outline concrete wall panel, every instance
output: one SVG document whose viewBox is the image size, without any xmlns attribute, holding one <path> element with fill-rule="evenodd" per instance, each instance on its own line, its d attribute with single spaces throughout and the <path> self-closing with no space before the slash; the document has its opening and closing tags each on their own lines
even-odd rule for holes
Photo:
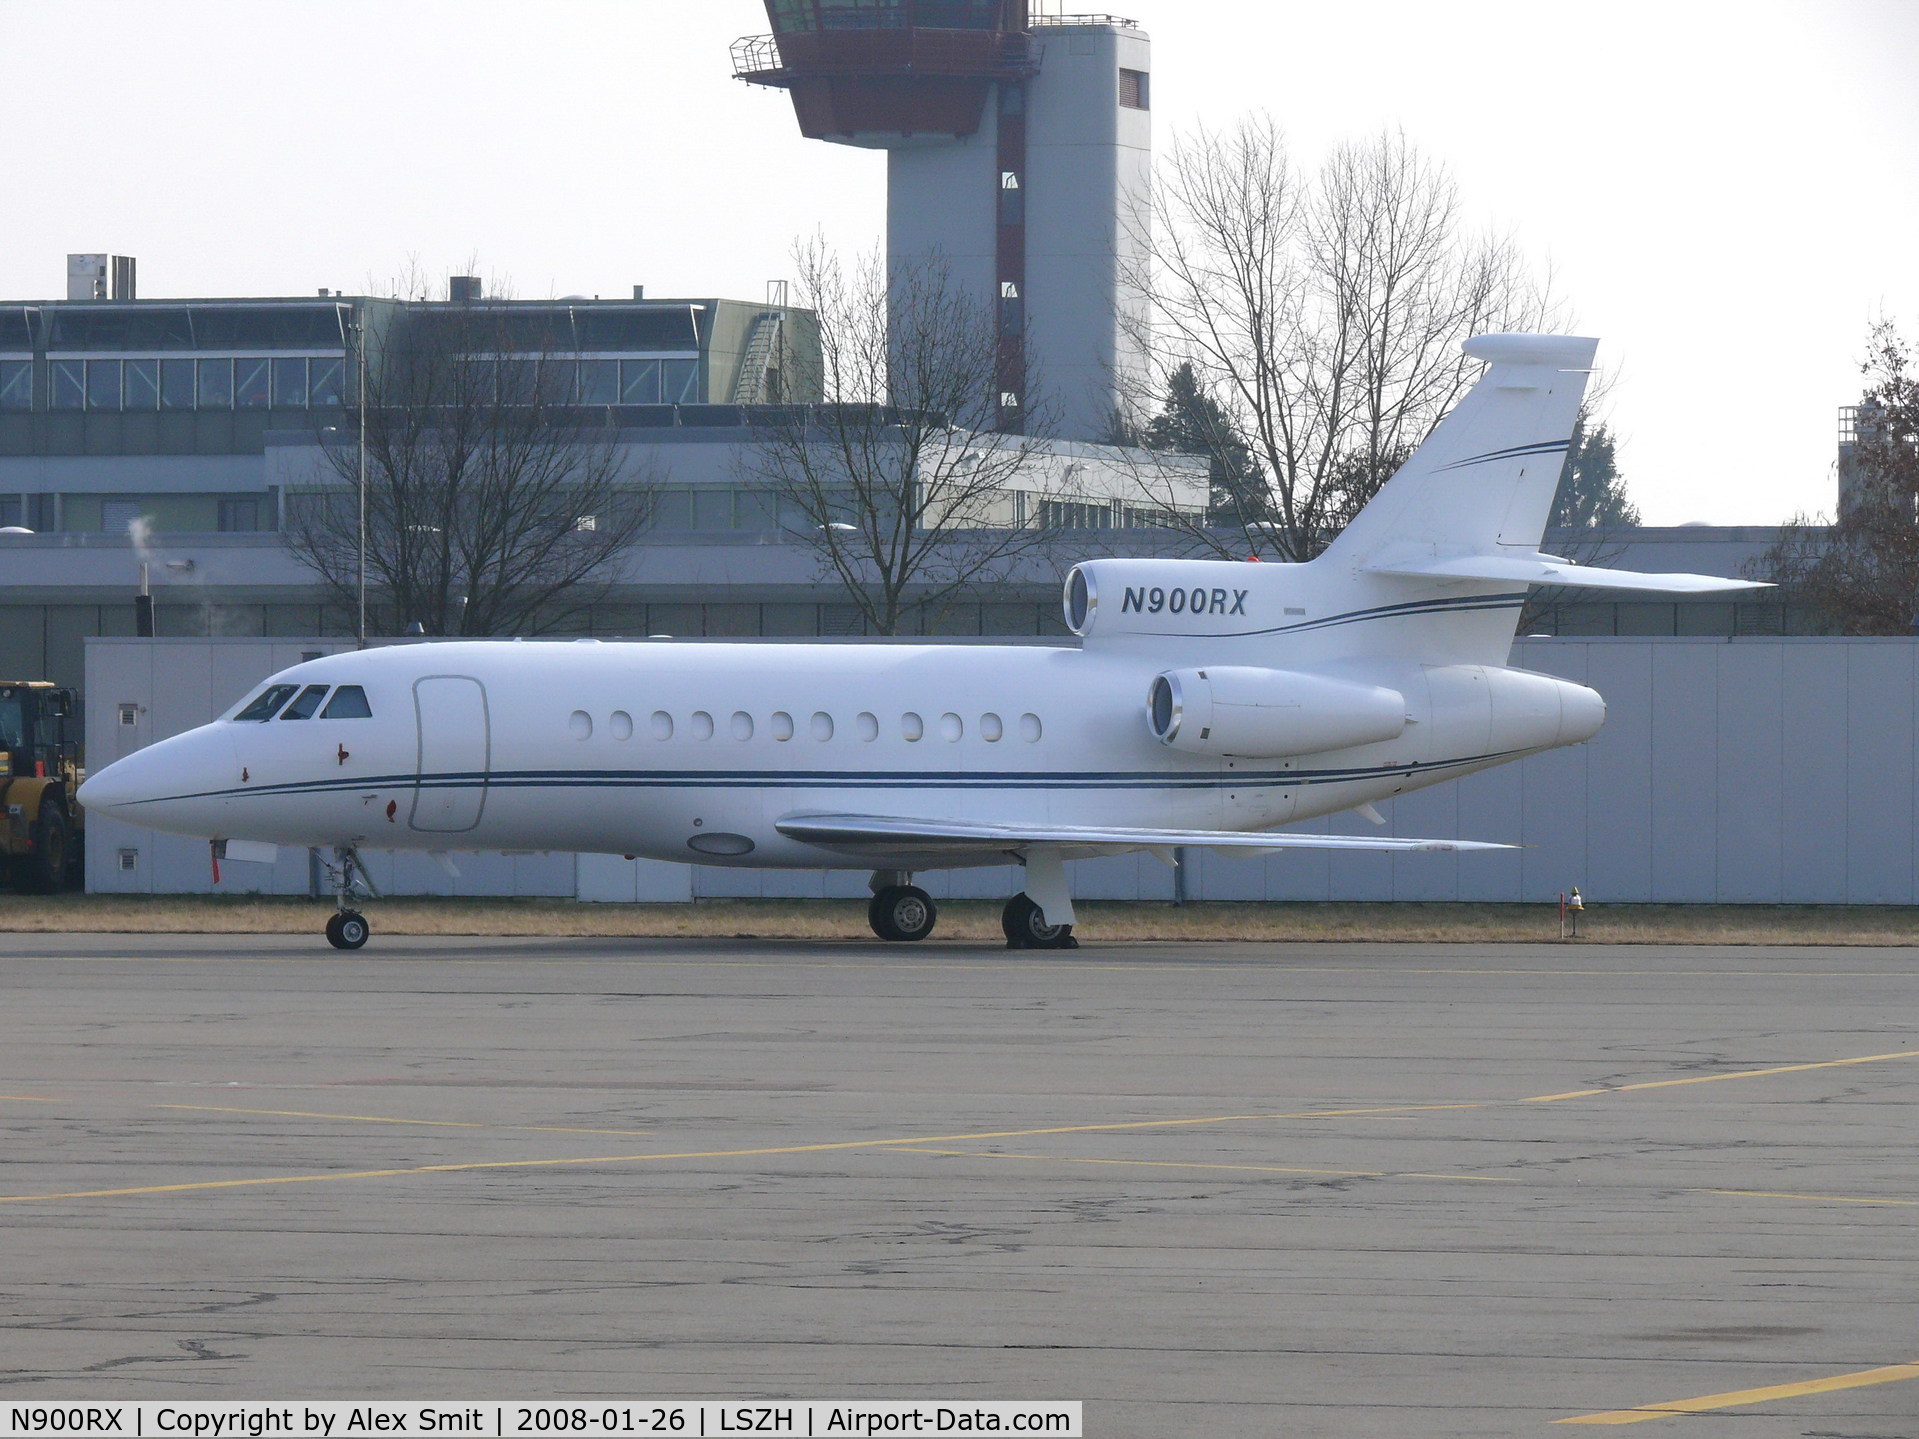
<svg viewBox="0 0 1919 1439">
<path fill-rule="evenodd" d="M 1846 692 L 1849 643 L 1801 642 L 1782 644 L 1782 691 L 1780 697 L 1782 739 L 1781 808 L 1788 820 L 1781 834 L 1782 870 L 1779 897 L 1785 903 L 1843 903 L 1848 889 L 1849 839 L 1845 825 L 1847 767 L 1845 738 L 1856 720 Z M 1896 723 L 1909 732 L 1910 716 L 1858 717 L 1868 721 Z"/>
<path fill-rule="evenodd" d="M 1781 880 L 1783 806 L 1781 696 L 1783 688 L 1783 658 L 1777 646 L 1751 647 L 1721 645 L 1712 647 L 1717 666 L 1717 743 L 1713 754 L 1717 792 L 1716 821 L 1719 840 L 1715 899 L 1731 903 L 1764 901 L 1778 894 Z"/>
<path fill-rule="evenodd" d="M 1912 646 L 1896 645 L 1848 645 L 1845 694 L 1848 715 L 1843 825 L 1848 844 L 1845 900 L 1854 903 L 1906 903 L 1911 896 L 1913 758 L 1909 727 L 1914 704 Z M 1891 723 L 1892 717 L 1906 717 L 1908 724 Z"/>
<path fill-rule="evenodd" d="M 1545 901 L 1576 883 L 1593 902 L 1913 903 L 1919 892 L 1914 842 L 1919 805 L 1919 738 L 1914 732 L 1916 642 L 1903 640 L 1615 638 L 1521 642 L 1514 663 L 1592 685 L 1608 698 L 1609 720 L 1597 739 L 1380 804 L 1392 834 L 1487 839 L 1525 846 L 1517 852 L 1452 856 L 1289 851 L 1256 860 L 1188 850 L 1185 886 L 1190 898 L 1225 900 L 1355 899 Z M 87 725 L 96 766 L 224 710 L 271 673 L 339 642 L 235 640 L 141 642 L 112 638 L 88 643 Z M 457 881 L 424 856 L 373 859 L 376 881 L 396 892 L 569 894 L 620 902 L 708 897 L 864 897 L 862 872 L 761 872 L 554 855 L 458 857 Z M 205 845 L 101 819 L 89 825 L 89 879 L 93 889 L 129 892 L 206 891 L 209 878 Z M 1145 855 L 1075 865 L 1076 894 L 1086 897 L 1167 899 L 1173 892 L 1172 872 Z M 304 893 L 309 882 L 305 852 L 283 852 L 276 865 L 230 864 L 222 889 Z M 935 897 L 999 898 L 1018 887 L 1018 869 L 998 867 L 921 876 Z M 1351 812 L 1303 822 L 1313 832 L 1374 834 L 1369 823 Z M 133 704 L 135 725 L 119 725 L 119 704 Z M 121 849 L 136 852 L 130 870 L 118 867 Z"/>
</svg>

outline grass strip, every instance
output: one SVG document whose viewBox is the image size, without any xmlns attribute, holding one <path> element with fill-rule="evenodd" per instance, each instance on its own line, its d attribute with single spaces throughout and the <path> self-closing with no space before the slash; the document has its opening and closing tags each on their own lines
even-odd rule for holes
<svg viewBox="0 0 1919 1439">
<path fill-rule="evenodd" d="M 1557 906 L 1540 904 L 1227 902 L 1082 901 L 1078 931 L 1087 941 L 1150 941 L 1535 943 L 1559 940 Z M 485 898 L 395 898 L 368 902 L 364 907 L 380 935 L 446 936 L 763 938 L 777 940 L 871 940 L 863 901 L 713 899 L 689 904 L 595 904 L 563 899 Z M 1590 908 L 1580 921 L 1579 943 L 1630 944 L 1907 946 L 1919 943 L 1919 907 L 1889 906 L 1613 905 Z M 321 927 L 331 903 L 265 896 L 6 895 L 0 895 L 0 932 L 308 934 Z M 958 900 L 941 903 L 940 939 L 996 942 L 1000 938 L 998 901 Z"/>
</svg>

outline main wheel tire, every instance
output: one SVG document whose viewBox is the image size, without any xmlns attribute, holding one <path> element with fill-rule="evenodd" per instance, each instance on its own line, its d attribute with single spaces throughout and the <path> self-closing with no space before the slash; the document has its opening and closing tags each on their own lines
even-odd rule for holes
<svg viewBox="0 0 1919 1439">
<path fill-rule="evenodd" d="M 60 892 L 66 885 L 70 861 L 70 830 L 65 810 L 57 800 L 50 797 L 42 801 L 38 819 L 33 828 L 34 847 L 24 866 L 25 887 L 35 893 L 50 894 Z"/>
<path fill-rule="evenodd" d="M 883 940 L 898 942 L 916 942 L 927 938 L 936 927 L 938 911 L 931 897 L 923 890 L 913 886 L 889 886 L 876 893 L 869 905 L 869 922 L 875 934 Z"/>
<path fill-rule="evenodd" d="M 1002 911 L 1002 927 L 1009 949 L 1069 949 L 1079 947 L 1070 925 L 1050 925 L 1046 923 L 1040 906 L 1023 892 L 1012 897 Z"/>
<path fill-rule="evenodd" d="M 339 911 L 329 918 L 324 931 L 328 940 L 335 949 L 354 950 L 362 948 L 367 942 L 370 935 L 370 927 L 363 915 L 353 911 Z"/>
</svg>

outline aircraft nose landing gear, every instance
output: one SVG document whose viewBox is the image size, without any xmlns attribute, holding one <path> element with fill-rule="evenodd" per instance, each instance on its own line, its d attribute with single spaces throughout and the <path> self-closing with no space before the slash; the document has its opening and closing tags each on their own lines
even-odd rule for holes
<svg viewBox="0 0 1919 1439">
<path fill-rule="evenodd" d="M 360 913 L 350 910 L 341 910 L 328 919 L 325 929 L 326 937 L 331 945 L 338 949 L 354 950 L 363 947 L 369 938 L 370 929 L 366 920 Z"/>
<path fill-rule="evenodd" d="M 334 884 L 338 909 L 325 925 L 325 933 L 329 943 L 336 949 L 355 950 L 362 948 L 370 936 L 370 925 L 363 915 L 350 907 L 354 889 L 358 887 L 372 897 L 378 895 L 354 846 L 336 846 L 331 861 L 324 861 Z"/>
</svg>

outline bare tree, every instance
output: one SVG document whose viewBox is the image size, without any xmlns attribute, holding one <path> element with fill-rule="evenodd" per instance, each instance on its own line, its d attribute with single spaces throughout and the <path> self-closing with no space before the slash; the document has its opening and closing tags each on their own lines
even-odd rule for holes
<svg viewBox="0 0 1919 1439">
<path fill-rule="evenodd" d="M 365 566 L 370 630 L 395 633 L 415 623 L 432 635 L 536 634 L 564 626 L 600 600 L 620 577 L 623 553 L 653 518 L 658 487 L 650 468 L 634 472 L 604 418 L 575 405 L 575 367 L 554 311 L 535 305 L 409 305 L 394 307 L 384 328 L 364 335 L 366 388 L 353 419 L 365 435 Z M 322 436 L 325 482 L 290 497 L 286 542 L 293 555 L 319 575 L 333 602 L 354 610 L 361 585 L 358 492 L 361 479 L 360 435 L 358 429 Z"/>
<path fill-rule="evenodd" d="M 1128 219 L 1136 289 L 1152 299 L 1135 320 L 1134 350 L 1145 356 L 1139 414 L 1183 366 L 1222 419 L 1210 445 L 1216 488 L 1238 497 L 1230 509 L 1201 524 L 1170 514 L 1167 520 L 1219 552 L 1264 551 L 1286 560 L 1309 560 L 1356 513 L 1471 383 L 1479 367 L 1461 355 L 1458 342 L 1477 332 L 1544 327 L 1556 309 L 1509 240 L 1468 232 L 1451 176 L 1397 133 L 1341 147 L 1308 179 L 1297 170 L 1277 123 L 1258 114 L 1223 132 L 1201 130 L 1178 145 L 1156 179 L 1153 199 Z"/>
<path fill-rule="evenodd" d="M 1753 577 L 1776 580 L 1788 600 L 1806 603 L 1835 631 L 1857 635 L 1908 635 L 1919 629 L 1919 356 L 1891 322 L 1881 321 L 1872 330 L 1865 365 L 1866 389 L 1853 414 L 1849 450 L 1842 463 L 1841 490 L 1836 517 L 1828 526 L 1824 516 L 1798 515 L 1788 524 L 1779 542 L 1752 568 Z"/>
<path fill-rule="evenodd" d="M 786 530 L 814 550 L 824 574 L 838 581 L 872 633 L 891 635 L 910 630 L 917 611 L 934 621 L 952 605 L 1009 578 L 1052 537 L 1038 511 L 1056 487 L 1043 438 L 1044 418 L 1027 411 L 1024 433 L 1004 433 L 998 419 L 1000 343 L 994 310 L 956 285 L 944 265 L 934 260 L 887 268 L 876 254 L 848 264 L 817 240 L 795 249 L 801 301 L 818 315 L 819 343 L 816 374 L 797 376 L 797 392 L 819 394 L 824 404 L 770 410 L 757 419 L 741 468 L 779 496 Z"/>
</svg>

